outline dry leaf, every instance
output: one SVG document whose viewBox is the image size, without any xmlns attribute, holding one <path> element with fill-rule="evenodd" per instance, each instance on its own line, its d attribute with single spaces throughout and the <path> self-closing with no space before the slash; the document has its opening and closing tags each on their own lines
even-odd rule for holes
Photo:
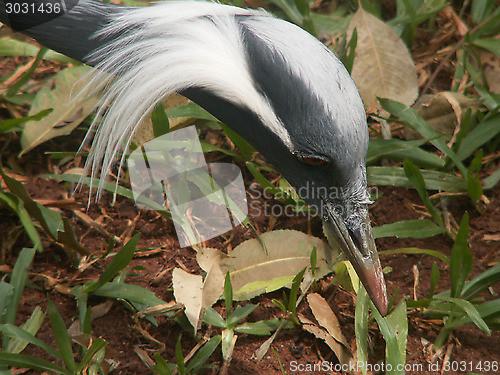
<svg viewBox="0 0 500 375">
<path fill-rule="evenodd" d="M 90 77 L 86 77 L 91 68 L 84 66 L 76 66 L 78 67 L 65 68 L 55 75 L 55 87 L 52 91 L 46 84 L 36 95 L 28 115 L 31 116 L 45 109 L 53 108 L 53 112 L 48 115 L 39 121 L 31 121 L 25 124 L 21 139 L 22 150 L 21 156 L 38 145 L 52 138 L 68 134 L 83 121 L 86 117 L 92 113 L 98 102 L 97 93 L 92 96 L 81 95 L 77 96 L 84 87 L 88 84 Z"/>
<path fill-rule="evenodd" d="M 312 249 L 316 245 L 317 255 L 317 269 L 314 276 L 320 278 L 331 272 L 330 265 L 339 258 L 339 249 L 333 250 L 325 241 L 298 231 L 288 230 L 279 230 L 265 233 L 258 238 L 246 241 L 235 248 L 228 257 L 221 262 L 221 268 L 224 273 L 229 271 L 234 292 L 234 300 L 250 299 L 260 294 L 273 291 L 289 285 L 300 270 L 310 265 L 310 257 Z"/>
<path fill-rule="evenodd" d="M 121 242 L 120 238 L 110 233 L 105 229 L 103 225 L 94 220 L 88 215 L 84 212 L 77 210 L 73 210 L 73 212 L 81 221 L 82 222 L 95 230 L 99 233 L 108 238 L 112 238 L 115 243 L 117 243 Z"/>
<path fill-rule="evenodd" d="M 227 257 L 227 255 L 223 253 L 219 250 L 214 248 L 201 248 L 197 249 L 194 247 L 197 251 L 196 258 L 198 264 L 204 271 L 208 273 L 214 264 L 220 264 L 221 261 Z"/>
<path fill-rule="evenodd" d="M 486 234 L 483 236 L 483 240 L 486 241 L 500 241 L 500 233 L 495 233 L 497 234 Z"/>
<path fill-rule="evenodd" d="M 490 91 L 495 94 L 500 94 L 500 58 L 489 51 L 482 50 L 480 53 L 484 75 L 488 84 Z"/>
<path fill-rule="evenodd" d="M 393 30 L 381 20 L 360 8 L 353 17 L 349 25 L 347 34 L 351 35 L 356 27 L 358 37 L 353 67 L 351 75 L 359 90 L 366 107 L 370 107 L 376 104 L 376 97 L 389 98 L 407 105 L 412 105 L 418 95 L 417 75 L 412 58 L 405 44 Z"/>
<path fill-rule="evenodd" d="M 210 307 L 218 301 L 223 292 L 225 279 L 224 275 L 220 268 L 219 264 L 213 264 L 206 276 L 204 282 L 202 294 L 202 308 L 203 310 Z"/>
<path fill-rule="evenodd" d="M 183 304 L 185 307 L 185 312 L 186 316 L 196 332 L 200 322 L 200 317 L 202 306 L 202 298 L 203 280 L 201 276 L 190 274 L 179 268 L 175 268 L 172 275 L 173 283 L 174 295 L 176 302 Z"/>
<path fill-rule="evenodd" d="M 136 354 L 142 361 L 144 363 L 149 367 L 151 368 L 155 366 L 156 364 L 149 356 L 148 352 L 136 345 L 135 347 L 134 345 L 134 351 Z"/>
<path fill-rule="evenodd" d="M 483 104 L 480 98 L 470 98 L 458 92 L 440 92 L 440 93 L 424 95 L 411 107 L 427 121 L 432 128 L 441 133 L 452 136 L 456 133 L 457 124 L 461 123 L 468 109 L 475 111 Z M 418 132 L 405 126 L 404 133 L 405 138 L 411 140 L 423 138 Z"/>
<path fill-rule="evenodd" d="M 180 315 L 184 310 L 184 305 L 181 304 L 174 301 L 171 301 L 167 303 L 149 307 L 143 310 L 137 312 L 137 317 L 153 316 L 166 315 L 174 317 Z"/>
<path fill-rule="evenodd" d="M 193 326 L 196 334 L 196 332 L 201 322 L 200 318 L 204 310 L 218 301 L 223 292 L 225 277 L 218 264 L 213 264 L 204 280 L 201 275 L 193 275 L 179 268 L 174 269 L 172 276 L 173 278 L 173 284 L 174 294 L 176 302 L 185 306 L 185 313 L 188 319 Z"/>
<path fill-rule="evenodd" d="M 79 202 L 75 202 L 77 201 L 73 198 L 68 198 L 64 199 L 60 199 L 56 200 L 52 199 L 34 199 L 34 201 L 44 206 L 49 207 L 63 209 L 67 209 L 71 210 L 78 209 L 82 207 L 82 204 Z"/>
<path fill-rule="evenodd" d="M 325 299 L 320 295 L 316 293 L 312 293 L 307 296 L 308 303 L 315 318 L 322 327 L 326 329 L 331 336 L 337 341 L 345 346 L 346 349 L 350 349 L 348 343 L 343 334 L 338 320 L 336 316 L 333 312 Z"/>
<path fill-rule="evenodd" d="M 313 322 L 304 317 L 302 314 L 298 314 L 299 319 L 302 324 L 302 329 L 313 334 L 313 335 L 322 340 L 330 347 L 335 354 L 339 360 L 340 364 L 349 364 L 350 355 L 344 346 L 335 340 L 327 331 L 323 329 L 318 326 Z"/>
</svg>

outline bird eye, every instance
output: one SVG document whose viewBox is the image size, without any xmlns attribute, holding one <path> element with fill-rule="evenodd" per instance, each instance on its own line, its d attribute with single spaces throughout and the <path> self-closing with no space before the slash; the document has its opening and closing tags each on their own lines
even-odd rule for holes
<svg viewBox="0 0 500 375">
<path fill-rule="evenodd" d="M 316 156 L 305 156 L 300 159 L 305 163 L 312 166 L 322 166 L 328 164 L 328 159 L 322 157 Z"/>
</svg>

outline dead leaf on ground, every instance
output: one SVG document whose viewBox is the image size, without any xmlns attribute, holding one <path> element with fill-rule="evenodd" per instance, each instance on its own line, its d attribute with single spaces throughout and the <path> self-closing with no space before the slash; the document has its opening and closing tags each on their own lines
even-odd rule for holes
<svg viewBox="0 0 500 375">
<path fill-rule="evenodd" d="M 25 124 L 21 139 L 21 144 L 23 149 L 20 155 L 24 154 L 40 144 L 55 137 L 69 134 L 75 128 L 89 115 L 92 113 L 97 104 L 97 92 L 92 96 L 78 95 L 83 88 L 88 84 L 90 78 L 86 77 L 91 68 L 84 66 L 76 66 L 78 67 L 65 68 L 55 75 L 55 88 L 52 90 L 46 85 L 37 93 L 29 112 L 28 116 L 34 115 L 44 109 L 53 108 L 54 111 L 39 121 L 31 121 Z"/>
<path fill-rule="evenodd" d="M 389 98 L 408 105 L 412 105 L 418 95 L 418 89 L 417 76 L 413 60 L 405 44 L 391 27 L 371 14 L 360 8 L 353 17 L 349 25 L 347 33 L 350 37 L 356 28 L 358 36 L 354 62 L 351 75 L 359 90 L 366 107 L 372 107 L 376 102 L 376 97 Z"/>
<path fill-rule="evenodd" d="M 230 271 L 234 300 L 243 300 L 252 298 L 258 295 L 276 290 L 291 284 L 294 277 L 304 268 L 310 266 L 310 257 L 313 247 L 316 246 L 317 254 L 317 268 L 315 272 L 315 277 L 320 278 L 331 272 L 330 265 L 339 258 L 339 250 L 331 248 L 325 241 L 298 231 L 290 230 L 279 230 L 262 234 L 259 238 L 246 241 L 235 248 L 228 257 L 221 262 L 221 268 L 224 273 Z"/>
<path fill-rule="evenodd" d="M 204 280 L 202 295 L 202 308 L 203 310 L 210 307 L 218 301 L 222 294 L 224 289 L 225 276 L 221 269 L 219 264 L 213 264 L 207 274 Z"/>
<path fill-rule="evenodd" d="M 483 240 L 486 241 L 500 241 L 500 233 L 495 233 L 497 234 L 486 234 L 483 236 Z"/>
<path fill-rule="evenodd" d="M 172 274 L 174 295 L 176 302 L 185 305 L 185 312 L 186 316 L 196 332 L 199 326 L 200 320 L 199 320 L 202 308 L 202 297 L 203 281 L 202 276 L 190 274 L 179 268 L 175 268 Z"/>
<path fill-rule="evenodd" d="M 219 250 L 214 248 L 202 247 L 201 248 L 193 247 L 197 252 L 196 259 L 198 264 L 204 271 L 208 273 L 214 264 L 220 264 L 222 260 L 228 256 Z"/>
<path fill-rule="evenodd" d="M 349 352 L 344 345 L 335 340 L 327 331 L 306 318 L 302 314 L 298 314 L 299 321 L 302 323 L 302 329 L 312 334 L 318 338 L 324 341 L 330 347 L 337 357 L 341 364 L 348 364 L 351 356 Z"/>
<path fill-rule="evenodd" d="M 483 69 L 484 75 L 489 87 L 490 91 L 495 94 L 500 94 L 500 58 L 494 54 L 488 51 L 483 50 L 480 53 L 481 60 L 483 64 Z"/>
<path fill-rule="evenodd" d="M 320 295 L 316 293 L 312 293 L 307 296 L 308 303 L 314 316 L 320 325 L 327 330 L 330 335 L 337 341 L 342 344 L 348 349 L 349 345 L 347 341 L 342 332 L 339 321 L 334 313 L 331 309 L 326 300 Z"/>
<path fill-rule="evenodd" d="M 56 200 L 52 199 L 34 199 L 34 201 L 46 207 L 72 210 L 81 208 L 82 206 L 83 205 L 79 202 L 75 202 L 77 201 L 73 198 L 69 198 L 65 199 L 60 199 Z"/>
<path fill-rule="evenodd" d="M 477 97 L 471 98 L 457 92 L 446 92 L 424 95 L 411 107 L 427 121 L 432 128 L 439 132 L 452 137 L 456 132 L 457 127 L 461 122 L 469 109 L 474 112 L 482 106 L 482 100 Z M 420 134 L 414 130 L 405 127 L 404 132 L 405 138 L 409 140 L 420 139 L 422 138 Z"/>
<path fill-rule="evenodd" d="M 185 305 L 185 313 L 188 319 L 194 328 L 195 332 L 197 331 L 201 322 L 200 318 L 206 308 L 210 307 L 218 301 L 223 292 L 224 284 L 224 276 L 218 264 L 213 264 L 205 278 L 199 275 L 193 275 L 179 268 L 174 269 L 172 276 L 173 278 L 173 285 L 175 300 L 180 304 Z"/>
<path fill-rule="evenodd" d="M 164 315 L 168 314 L 168 316 L 176 316 L 184 311 L 184 305 L 173 301 L 167 303 L 149 307 L 144 310 L 138 311 L 136 315 L 139 317 Z"/>
<path fill-rule="evenodd" d="M 78 219 L 83 223 L 88 226 L 92 228 L 107 238 L 111 238 L 116 243 L 117 243 L 121 242 L 120 238 L 108 232 L 104 227 L 104 226 L 99 223 L 84 212 L 78 210 L 74 210 L 73 212 Z"/>
</svg>

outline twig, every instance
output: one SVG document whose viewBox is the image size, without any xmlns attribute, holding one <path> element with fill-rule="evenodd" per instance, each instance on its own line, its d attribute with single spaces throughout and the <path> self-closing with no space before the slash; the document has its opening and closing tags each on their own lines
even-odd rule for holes
<svg viewBox="0 0 500 375">
<path fill-rule="evenodd" d="M 421 92 L 421 96 L 425 94 L 436 79 L 438 75 L 443 68 L 446 63 L 450 58 L 458 49 L 464 43 L 467 36 L 468 35 L 472 34 L 480 28 L 490 21 L 493 16 L 491 16 L 476 26 L 463 36 L 460 39 L 456 44 L 449 52 L 440 63 L 427 82 L 427 83 Z"/>
</svg>

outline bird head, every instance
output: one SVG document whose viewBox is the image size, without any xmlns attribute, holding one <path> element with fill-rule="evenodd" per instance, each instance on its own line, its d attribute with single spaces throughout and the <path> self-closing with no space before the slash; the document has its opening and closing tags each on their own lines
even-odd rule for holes
<svg viewBox="0 0 500 375">
<path fill-rule="evenodd" d="M 368 215 L 368 205 L 372 203 L 367 189 L 366 170 L 366 155 L 368 147 L 368 128 L 363 104 L 355 84 L 337 57 L 314 38 L 293 25 L 276 20 L 266 23 L 248 21 L 244 28 L 243 38 L 252 78 L 259 93 L 267 102 L 276 116 L 274 124 L 265 124 L 266 119 L 261 115 L 259 131 L 254 127 L 251 135 L 247 130 L 252 128 L 239 129 L 270 162 L 286 177 L 301 198 L 305 201 L 321 216 L 330 242 L 336 242 L 353 266 L 372 300 L 382 315 L 387 314 L 387 297 L 385 283 Z M 272 37 L 273 43 L 266 43 Z M 287 44 L 286 40 L 296 40 Z"/>
<path fill-rule="evenodd" d="M 191 88 L 182 92 L 203 106 L 225 122 L 256 148 L 272 164 L 285 176 L 301 198 L 311 206 L 322 218 L 330 242 L 335 242 L 352 264 L 370 297 L 382 315 L 387 313 L 386 287 L 375 244 L 368 214 L 368 206 L 371 202 L 367 188 L 366 171 L 366 156 L 368 145 L 368 128 L 363 104 L 355 84 L 337 57 L 314 38 L 295 26 L 276 19 L 269 19 L 264 23 L 259 19 L 248 18 L 242 22 L 242 37 L 251 85 L 263 102 L 257 105 L 248 100 L 225 99 L 206 88 Z M 286 42 L 295 39 L 293 45 Z"/>
<path fill-rule="evenodd" d="M 324 221 L 327 232 L 351 262 L 374 303 L 383 315 L 387 312 L 387 300 L 384 280 L 371 229 L 367 206 L 370 202 L 367 186 L 365 161 L 368 144 L 368 132 L 364 107 L 356 86 L 338 58 L 314 37 L 298 27 L 261 11 L 253 11 L 212 3 L 167 2 L 144 8 L 115 7 L 109 4 L 88 0 L 80 3 L 63 17 L 28 32 L 49 46 L 98 68 L 93 82 L 101 82 L 104 93 L 98 115 L 104 116 L 103 123 L 94 122 L 93 129 L 97 129 L 87 163 L 92 175 L 109 170 L 120 150 L 127 145 L 146 114 L 162 99 L 172 92 L 178 92 L 193 100 L 229 126 L 258 150 L 287 178 L 302 199 L 314 208 Z M 69 44 L 77 46 L 79 50 L 68 49 Z M 107 73 L 116 76 L 110 83 Z M 100 179 L 99 189 L 103 189 L 104 179 Z M 68 35 L 79 42 L 72 44 Z"/>
</svg>

